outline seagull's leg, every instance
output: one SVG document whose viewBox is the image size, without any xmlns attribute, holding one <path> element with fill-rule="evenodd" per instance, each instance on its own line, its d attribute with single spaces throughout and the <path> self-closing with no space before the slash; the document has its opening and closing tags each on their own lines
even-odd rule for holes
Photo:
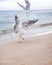
<svg viewBox="0 0 52 65">
<path fill-rule="evenodd" d="M 25 33 L 21 33 L 20 36 L 21 39 L 26 40 L 23 38 L 23 34 Z"/>
<path fill-rule="evenodd" d="M 23 37 L 23 34 L 25 33 L 20 33 L 18 36 L 18 42 L 20 43 L 21 42 L 20 39 L 25 40 Z"/>
<path fill-rule="evenodd" d="M 20 42 L 20 37 L 18 35 L 18 42 Z"/>
</svg>

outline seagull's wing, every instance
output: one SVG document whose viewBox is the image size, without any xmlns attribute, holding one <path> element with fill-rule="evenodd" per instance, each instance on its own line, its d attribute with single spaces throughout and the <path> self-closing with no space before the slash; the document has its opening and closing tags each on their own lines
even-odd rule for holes
<svg viewBox="0 0 52 65">
<path fill-rule="evenodd" d="M 24 6 L 17 2 L 17 4 L 25 10 L 27 9 L 24 7 Z"/>
<path fill-rule="evenodd" d="M 27 0 L 25 0 L 26 6 L 26 10 L 30 10 L 30 2 Z"/>
<path fill-rule="evenodd" d="M 15 15 L 15 20 L 14 31 L 15 32 L 17 33 L 18 31 L 19 22 L 19 18 L 16 16 Z"/>
</svg>

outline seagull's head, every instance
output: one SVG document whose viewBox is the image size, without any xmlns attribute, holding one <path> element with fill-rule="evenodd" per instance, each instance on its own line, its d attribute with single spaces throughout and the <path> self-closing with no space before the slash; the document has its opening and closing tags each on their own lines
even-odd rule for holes
<svg viewBox="0 0 52 65">
<path fill-rule="evenodd" d="M 15 20 L 19 19 L 17 15 L 15 15 Z"/>
<path fill-rule="evenodd" d="M 26 3 L 29 3 L 28 0 L 25 0 Z"/>
<path fill-rule="evenodd" d="M 17 14 L 16 16 L 15 14 L 15 18 L 18 18 Z"/>
</svg>

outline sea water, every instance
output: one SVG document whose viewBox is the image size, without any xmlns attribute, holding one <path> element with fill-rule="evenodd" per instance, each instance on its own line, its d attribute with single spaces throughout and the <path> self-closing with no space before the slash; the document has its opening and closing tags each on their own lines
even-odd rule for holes
<svg viewBox="0 0 52 65">
<path fill-rule="evenodd" d="M 30 19 L 34 19 L 34 20 L 38 19 L 38 21 L 33 25 L 35 26 L 47 23 L 52 23 L 52 10 L 33 10 L 29 13 L 29 17 L 26 16 L 25 11 L 21 10 L 14 10 L 16 11 L 13 10 L 11 11 L 0 11 L 0 43 L 4 42 L 5 41 L 13 40 L 17 38 L 17 34 L 19 33 L 15 34 L 17 33 L 14 33 L 13 28 L 15 24 L 15 15 L 17 15 L 19 17 L 20 23 Z M 52 25 L 50 26 L 43 27 L 39 27 L 32 29 L 28 29 L 28 31 L 27 29 L 25 33 L 29 35 L 29 36 L 33 34 L 34 35 L 42 33 L 48 32 L 52 30 Z M 12 30 L 12 31 L 11 32 L 11 30 Z M 7 31 L 9 32 L 6 32 Z"/>
</svg>

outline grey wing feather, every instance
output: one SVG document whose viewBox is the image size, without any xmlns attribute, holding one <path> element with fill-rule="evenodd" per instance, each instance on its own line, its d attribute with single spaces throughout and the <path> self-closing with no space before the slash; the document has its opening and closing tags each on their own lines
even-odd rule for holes
<svg viewBox="0 0 52 65">
<path fill-rule="evenodd" d="M 24 7 L 24 6 L 17 2 L 17 4 L 25 10 L 27 9 Z"/>
<path fill-rule="evenodd" d="M 30 10 L 30 2 L 27 0 L 25 0 L 26 6 L 26 10 Z"/>
</svg>

